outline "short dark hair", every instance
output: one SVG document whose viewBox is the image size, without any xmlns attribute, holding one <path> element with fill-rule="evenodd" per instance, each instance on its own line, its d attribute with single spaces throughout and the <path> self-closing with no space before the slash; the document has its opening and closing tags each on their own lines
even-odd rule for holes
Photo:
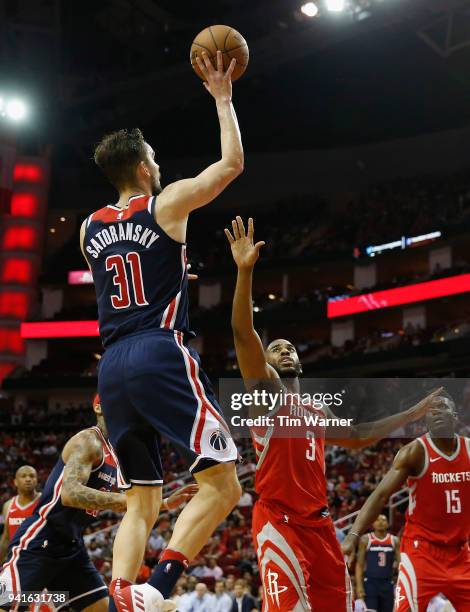
<svg viewBox="0 0 470 612">
<path fill-rule="evenodd" d="M 133 181 L 136 167 L 141 161 L 145 161 L 147 154 L 144 137 L 140 129 L 135 128 L 131 130 L 124 129 L 105 135 L 95 147 L 94 156 L 95 162 L 115 187 L 119 188 Z"/>
</svg>

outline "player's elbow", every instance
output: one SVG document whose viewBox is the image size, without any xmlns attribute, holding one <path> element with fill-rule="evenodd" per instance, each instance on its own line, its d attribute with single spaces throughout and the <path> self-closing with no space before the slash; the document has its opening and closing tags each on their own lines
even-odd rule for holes
<svg viewBox="0 0 470 612">
<path fill-rule="evenodd" d="M 235 157 L 228 159 L 225 164 L 226 168 L 226 173 L 227 179 L 231 181 L 238 177 L 242 173 L 244 169 L 244 159 L 243 154 Z"/>
</svg>

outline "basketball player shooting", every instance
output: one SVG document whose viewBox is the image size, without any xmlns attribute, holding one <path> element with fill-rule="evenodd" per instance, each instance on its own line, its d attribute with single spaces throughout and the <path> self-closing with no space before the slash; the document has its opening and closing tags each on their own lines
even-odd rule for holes
<svg viewBox="0 0 470 612">
<path fill-rule="evenodd" d="M 434 397 L 431 410 L 426 417 L 428 433 L 406 445 L 397 453 L 392 467 L 363 506 L 342 545 L 345 554 L 353 555 L 359 538 L 380 513 L 392 494 L 407 484 L 409 491 L 409 503 L 401 546 L 399 573 L 395 599 L 395 612 L 425 612 L 430 601 L 439 593 L 445 594 L 458 612 L 470 610 L 470 554 L 468 542 L 470 534 L 470 439 L 457 434 L 458 418 L 454 401 L 446 395 Z"/>
<path fill-rule="evenodd" d="M 97 296 L 100 332 L 106 350 L 100 362 L 98 381 L 99 391 L 111 442 L 116 451 L 125 480 L 127 510 L 114 542 L 112 593 L 118 610 L 175 609 L 172 602 L 165 603 L 184 569 L 203 547 L 213 531 L 234 507 L 241 494 L 235 467 L 237 451 L 207 377 L 201 369 L 199 355 L 185 344 L 193 334 L 189 331 L 186 255 L 186 231 L 189 213 L 213 201 L 243 170 L 243 148 L 233 104 L 231 76 L 236 60 L 224 72 L 222 54 L 218 51 L 215 68 L 206 54 L 196 60 L 205 80 L 206 88 L 214 98 L 220 124 L 221 158 L 195 177 L 178 181 L 161 190 L 160 173 L 153 150 L 138 130 L 117 132 L 104 137 L 95 150 L 95 160 L 119 193 L 119 201 L 90 215 L 81 227 L 81 247 L 92 271 Z M 157 518 L 161 502 L 162 472 L 157 441 L 157 431 L 186 450 L 190 468 L 199 486 L 199 491 L 178 517 L 170 542 L 146 585 L 133 585 L 141 565 L 149 533 Z"/>
<path fill-rule="evenodd" d="M 420 419 L 431 406 L 431 401 L 440 388 L 414 406 L 401 413 L 373 422 L 343 427 L 307 427 L 302 437 L 287 437 L 278 425 L 252 428 L 252 436 L 258 459 L 254 486 L 259 496 L 253 511 L 253 536 L 264 591 L 263 612 L 276 612 L 313 610 L 317 612 L 352 612 L 352 596 L 349 576 L 328 509 L 324 451 L 325 443 L 355 449 L 364 448 L 409 422 Z M 238 271 L 232 311 L 232 325 L 238 364 L 247 389 L 260 388 L 299 394 L 302 369 L 296 350 L 292 343 L 284 339 L 273 340 L 265 350 L 253 324 L 253 305 L 252 296 L 253 270 L 264 242 L 254 243 L 254 221 L 249 218 L 247 234 L 242 219 L 238 217 L 232 223 L 232 232 L 225 230 Z M 299 406 L 293 398 L 292 403 L 279 406 L 276 415 L 299 416 L 299 410 L 308 409 L 318 414 L 314 407 Z M 329 418 L 335 417 L 327 407 L 322 407 L 323 415 Z M 261 405 L 257 410 L 267 412 Z"/>
</svg>

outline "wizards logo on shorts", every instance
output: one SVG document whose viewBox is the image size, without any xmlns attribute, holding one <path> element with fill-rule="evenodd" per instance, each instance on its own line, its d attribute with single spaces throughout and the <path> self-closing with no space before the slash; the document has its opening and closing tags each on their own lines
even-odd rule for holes
<svg viewBox="0 0 470 612">
<path fill-rule="evenodd" d="M 209 441 L 210 445 L 215 451 L 219 452 L 223 452 L 227 450 L 228 446 L 228 442 L 226 437 L 222 430 L 215 430 L 210 436 Z"/>
</svg>

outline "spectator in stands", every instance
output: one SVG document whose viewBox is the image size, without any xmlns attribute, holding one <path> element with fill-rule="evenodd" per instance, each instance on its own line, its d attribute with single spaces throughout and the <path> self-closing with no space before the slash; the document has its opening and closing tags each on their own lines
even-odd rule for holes
<svg viewBox="0 0 470 612">
<path fill-rule="evenodd" d="M 209 569 L 206 564 L 204 558 L 201 558 L 190 571 L 190 575 L 200 579 L 208 576 L 208 573 Z"/>
<path fill-rule="evenodd" d="M 101 573 L 107 585 L 109 585 L 111 581 L 112 575 L 112 569 L 111 562 L 109 561 L 104 561 L 102 566 L 101 569 Z"/>
<path fill-rule="evenodd" d="M 231 612 L 257 612 L 256 602 L 252 596 L 247 593 L 246 581 L 240 579 L 235 582 L 234 593 L 234 600 L 233 600 Z"/>
<path fill-rule="evenodd" d="M 183 610 L 181 607 L 181 612 L 212 612 L 213 608 L 214 600 L 214 595 L 208 592 L 207 585 L 201 582 L 196 584 L 196 587 L 194 592 L 188 600 L 188 606 Z"/>
<path fill-rule="evenodd" d="M 226 591 L 225 583 L 224 580 L 216 580 L 214 589 L 215 591 L 215 596 L 213 604 L 213 612 L 231 612 L 233 603 L 232 598 Z"/>
<path fill-rule="evenodd" d="M 217 565 L 217 561 L 214 557 L 210 557 L 208 560 L 208 566 L 206 569 L 206 577 L 212 577 L 216 579 L 216 580 L 220 579 L 223 575 L 223 570 Z"/>
<path fill-rule="evenodd" d="M 234 597 L 234 591 L 236 579 L 234 574 L 231 573 L 226 576 L 225 583 L 225 588 L 227 593 L 232 597 Z"/>
<path fill-rule="evenodd" d="M 245 489 L 237 505 L 238 507 L 243 508 L 252 507 L 253 505 L 253 496 Z"/>
<path fill-rule="evenodd" d="M 152 550 L 157 551 L 161 551 L 165 547 L 167 543 L 161 534 L 158 530 L 158 528 L 153 529 L 149 538 L 148 545 Z"/>
</svg>

